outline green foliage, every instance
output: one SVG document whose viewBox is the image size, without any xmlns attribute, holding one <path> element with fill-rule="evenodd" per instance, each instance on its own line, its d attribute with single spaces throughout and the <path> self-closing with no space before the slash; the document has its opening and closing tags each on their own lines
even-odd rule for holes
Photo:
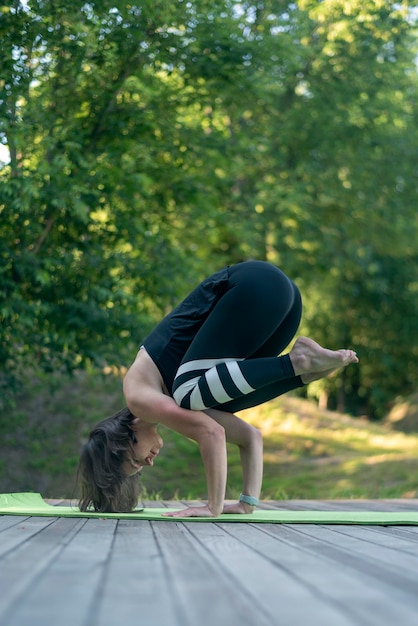
<svg viewBox="0 0 418 626">
<path fill-rule="evenodd" d="M 358 349 L 362 363 L 336 382 L 331 380 L 312 387 L 311 394 L 328 394 L 332 405 L 381 418 L 394 394 L 413 392 L 418 371 L 416 163 L 417 128 L 416 3 L 361 0 L 235 3 L 228 0 L 164 2 L 29 0 L 13 0 L 0 9 L 0 138 L 11 154 L 0 170 L 0 381 L 5 395 L 14 374 L 34 363 L 50 370 L 101 364 L 125 364 L 131 360 L 142 337 L 203 276 L 225 264 L 258 257 L 279 264 L 301 286 L 306 303 L 302 330 L 333 348 L 349 344 Z"/>
<path fill-rule="evenodd" d="M 114 413 L 123 406 L 120 376 L 78 372 L 68 375 L 47 374 L 30 369 L 19 390 L 14 396 L 16 406 L 5 409 L 0 422 L 0 454 L 2 461 L 0 468 L 0 483 L 2 491 L 36 491 L 52 493 L 58 496 L 76 497 L 76 472 L 80 448 L 86 439 L 92 426 L 105 417 Z"/>
</svg>

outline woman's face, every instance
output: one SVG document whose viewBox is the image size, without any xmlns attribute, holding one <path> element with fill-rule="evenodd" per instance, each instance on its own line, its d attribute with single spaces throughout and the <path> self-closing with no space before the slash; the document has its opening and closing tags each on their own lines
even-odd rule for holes
<svg viewBox="0 0 418 626">
<path fill-rule="evenodd" d="M 123 470 L 126 475 L 131 476 L 141 471 L 144 466 L 152 466 L 156 457 L 163 445 L 163 441 L 158 432 L 156 425 L 144 422 L 135 422 L 133 426 L 133 439 L 131 448 L 128 452 L 123 466 Z"/>
</svg>

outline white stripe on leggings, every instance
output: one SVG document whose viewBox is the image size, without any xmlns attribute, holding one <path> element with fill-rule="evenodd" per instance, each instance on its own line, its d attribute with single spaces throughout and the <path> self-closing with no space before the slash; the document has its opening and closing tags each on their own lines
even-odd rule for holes
<svg viewBox="0 0 418 626">
<path fill-rule="evenodd" d="M 215 367 L 206 372 L 205 376 L 210 392 L 219 405 L 229 401 L 233 399 L 226 392 L 224 388 L 218 372 Z"/>
<path fill-rule="evenodd" d="M 237 362 L 233 362 L 231 363 L 226 363 L 226 366 L 232 379 L 234 383 L 241 392 L 241 393 L 245 395 L 256 390 L 248 383 L 248 382 L 245 378 Z"/>
<path fill-rule="evenodd" d="M 197 389 L 197 384 L 201 377 L 202 376 L 198 376 L 188 380 L 178 387 L 173 393 L 173 398 L 180 407 L 181 402 L 188 392 L 192 390 L 196 387 Z"/>
<path fill-rule="evenodd" d="M 192 392 L 190 396 L 190 409 L 193 410 L 203 410 L 207 408 L 203 401 L 200 390 L 198 385 L 196 385 Z"/>
<path fill-rule="evenodd" d="M 224 357 L 225 358 L 211 359 L 202 359 L 190 361 L 186 362 L 180 366 L 176 373 L 176 377 L 187 372 L 195 370 L 208 370 L 217 365 L 223 363 L 243 360 L 242 358 Z"/>
</svg>

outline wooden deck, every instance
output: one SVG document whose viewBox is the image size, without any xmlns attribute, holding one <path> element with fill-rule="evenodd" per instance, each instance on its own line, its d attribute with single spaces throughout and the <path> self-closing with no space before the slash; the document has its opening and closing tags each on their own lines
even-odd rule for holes
<svg viewBox="0 0 418 626">
<path fill-rule="evenodd" d="M 418 626 L 418 526 L 340 526 L 141 521 L 0 516 L 0 626 L 118 626 L 129 624 L 140 626 L 275 626 Z M 418 510 L 418 500 L 350 501 L 307 501 L 263 502 L 261 508 L 323 510 Z M 146 501 L 145 506 L 180 506 L 178 502 L 152 503 Z"/>
</svg>

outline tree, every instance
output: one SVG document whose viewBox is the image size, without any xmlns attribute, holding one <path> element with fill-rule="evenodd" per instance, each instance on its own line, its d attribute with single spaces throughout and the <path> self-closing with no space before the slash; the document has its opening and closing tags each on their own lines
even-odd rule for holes
<svg viewBox="0 0 418 626">
<path fill-rule="evenodd" d="M 3 372 L 18 370 L 26 362 L 52 369 L 64 365 L 70 370 L 88 363 L 125 363 L 153 323 L 206 274 L 226 264 L 257 256 L 278 263 L 301 285 L 306 300 L 303 330 L 335 348 L 348 343 L 358 348 L 363 361 L 356 373 L 347 373 L 339 390 L 333 381 L 325 382 L 328 395 L 354 409 L 381 415 L 388 397 L 415 384 L 417 366 L 416 317 L 416 125 L 415 4 L 365 0 L 239 2 L 224 0 L 184 2 L 65 2 L 61 0 L 14 0 L 1 9 L 3 97 L 0 101 L 0 137 L 10 150 L 10 161 L 2 167 L 0 193 L 0 247 L 2 279 L 0 289 L 0 361 Z"/>
</svg>

